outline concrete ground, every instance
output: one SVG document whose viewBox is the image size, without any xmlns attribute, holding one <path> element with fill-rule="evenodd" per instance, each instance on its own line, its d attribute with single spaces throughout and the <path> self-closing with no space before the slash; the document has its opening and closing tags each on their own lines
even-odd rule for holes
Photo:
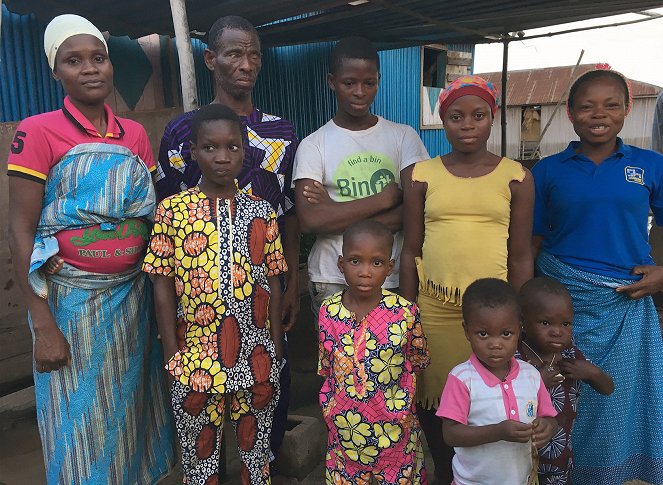
<svg viewBox="0 0 663 485">
<path fill-rule="evenodd" d="M 295 478 L 276 474 L 273 480 L 273 485 L 324 485 L 324 445 L 326 441 L 326 432 L 317 400 L 317 395 L 321 381 L 316 374 L 317 356 L 317 337 L 309 307 L 308 295 L 302 297 L 300 321 L 289 335 L 290 360 L 292 369 L 292 387 L 289 414 L 293 416 L 303 416 L 300 420 L 309 420 L 288 432 L 282 451 L 288 449 L 295 462 L 284 460 L 278 464 L 284 472 L 289 468 L 305 471 L 306 475 Z M 0 399 L 0 485 L 41 485 L 45 483 L 45 472 L 34 408 L 34 394 L 32 388 Z M 240 463 L 231 426 L 225 428 L 227 448 L 227 485 L 239 485 L 239 471 Z M 160 481 L 159 485 L 182 485 L 182 469 L 177 467 L 169 476 Z M 434 473 L 432 460 L 426 447 L 426 463 L 430 474 Z M 643 482 L 633 481 L 623 485 L 648 485 Z"/>
</svg>

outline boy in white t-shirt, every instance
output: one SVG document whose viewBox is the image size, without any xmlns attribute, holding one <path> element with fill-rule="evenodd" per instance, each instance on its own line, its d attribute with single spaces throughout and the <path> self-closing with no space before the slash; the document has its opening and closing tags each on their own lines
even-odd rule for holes
<svg viewBox="0 0 663 485">
<path fill-rule="evenodd" d="M 374 45 L 364 38 L 353 37 L 340 40 L 333 48 L 330 59 L 330 72 L 327 77 L 327 82 L 337 98 L 337 111 L 334 118 L 301 142 L 295 157 L 293 179 L 295 187 L 297 213 L 303 232 L 315 233 L 317 237 L 310 254 L 308 263 L 312 302 L 317 313 L 323 299 L 345 288 L 345 281 L 337 266 L 338 257 L 341 253 L 343 231 L 354 222 L 369 218 L 382 222 L 396 234 L 393 257 L 397 264 L 384 286 L 391 289 L 398 287 L 398 264 L 402 243 L 401 231 L 402 222 L 400 178 L 401 171 L 413 163 L 430 158 L 417 133 L 409 126 L 392 122 L 371 113 L 370 108 L 377 93 L 380 78 L 378 53 Z"/>
<path fill-rule="evenodd" d="M 532 447 L 540 448 L 548 443 L 557 429 L 556 414 L 539 372 L 531 364 L 513 358 L 517 349 L 521 325 L 517 294 L 509 284 L 499 279 L 488 278 L 474 281 L 463 294 L 463 326 L 472 350 L 470 359 L 451 370 L 443 391 L 437 415 L 443 419 L 443 434 L 445 442 L 456 451 L 452 464 L 454 477 L 453 485 L 526 485 L 531 477 L 537 475 L 537 467 L 532 466 Z"/>
</svg>

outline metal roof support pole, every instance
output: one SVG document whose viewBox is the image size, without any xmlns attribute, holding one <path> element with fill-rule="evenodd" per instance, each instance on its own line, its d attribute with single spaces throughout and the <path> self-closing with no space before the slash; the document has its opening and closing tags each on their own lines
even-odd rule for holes
<svg viewBox="0 0 663 485">
<path fill-rule="evenodd" d="M 508 62 L 508 56 L 509 36 L 507 35 L 503 41 L 503 61 L 501 77 L 501 89 L 502 89 L 500 106 L 501 110 L 501 156 L 505 158 L 507 150 L 507 111 L 506 107 Z"/>
<path fill-rule="evenodd" d="M 176 40 L 176 44 L 179 60 L 181 83 L 181 87 L 184 111 L 190 111 L 198 107 L 198 100 L 195 70 L 191 41 L 186 10 L 185 0 L 170 0 L 171 9 Z"/>
<path fill-rule="evenodd" d="M 558 111 L 562 104 L 566 103 L 572 84 L 576 80 L 575 73 L 584 55 L 584 49 L 582 49 L 576 64 L 573 68 L 569 77 L 568 83 L 565 89 L 563 97 L 558 101 L 551 115 L 544 128 L 540 134 L 538 143 L 536 148 L 533 153 L 534 153 L 535 157 L 539 151 L 541 146 L 542 140 L 550 126 Z"/>
</svg>

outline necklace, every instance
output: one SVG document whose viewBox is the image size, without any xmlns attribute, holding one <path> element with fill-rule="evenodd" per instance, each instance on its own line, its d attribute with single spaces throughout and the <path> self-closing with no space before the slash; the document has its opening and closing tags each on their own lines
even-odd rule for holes
<svg viewBox="0 0 663 485">
<path fill-rule="evenodd" d="M 546 364 L 545 362 L 532 347 L 528 345 L 526 341 L 522 340 L 523 344 L 540 360 L 542 366 L 545 366 Z M 554 363 L 556 355 L 555 352 L 550 362 L 547 367 L 548 371 L 551 372 L 554 370 Z"/>
</svg>

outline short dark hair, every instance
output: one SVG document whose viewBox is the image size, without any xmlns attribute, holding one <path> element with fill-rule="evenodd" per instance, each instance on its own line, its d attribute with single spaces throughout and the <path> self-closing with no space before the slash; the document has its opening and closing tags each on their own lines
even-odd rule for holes
<svg viewBox="0 0 663 485">
<path fill-rule="evenodd" d="M 388 249 L 389 255 L 392 252 L 394 239 L 391 231 L 383 224 L 377 221 L 370 219 L 363 220 L 350 224 L 343 233 L 343 251 L 347 243 L 348 245 L 356 236 L 366 234 L 383 240 Z"/>
<path fill-rule="evenodd" d="M 600 69 L 590 71 L 578 77 L 571 86 L 568 97 L 568 103 L 569 108 L 573 108 L 575 97 L 580 86 L 589 82 L 602 78 L 609 78 L 617 80 L 623 88 L 625 100 L 625 106 L 628 111 L 629 105 L 629 87 L 624 77 L 615 71 Z"/>
<path fill-rule="evenodd" d="M 541 276 L 530 279 L 521 287 L 519 295 L 519 302 L 523 313 L 535 308 L 544 296 L 555 295 L 565 297 L 572 303 L 572 298 L 567 288 L 559 281 L 553 278 L 545 276 Z"/>
<path fill-rule="evenodd" d="M 190 142 L 197 143 L 198 134 L 201 126 L 207 122 L 219 120 L 226 120 L 236 124 L 241 134 L 242 130 L 242 122 L 239 116 L 230 108 L 221 104 L 210 104 L 200 108 L 193 117 L 192 121 L 190 137 Z"/>
<path fill-rule="evenodd" d="M 513 306 L 517 314 L 519 314 L 518 295 L 510 284 L 502 280 L 495 278 L 483 278 L 475 281 L 467 287 L 463 295 L 462 302 L 462 312 L 465 323 L 468 324 L 468 317 L 472 312 L 482 308 L 496 308 L 506 306 Z"/>
<path fill-rule="evenodd" d="M 341 67 L 343 59 L 363 59 L 369 61 L 374 62 L 378 71 L 380 70 L 380 62 L 377 49 L 371 41 L 362 37 L 354 36 L 340 39 L 334 46 L 331 51 L 329 64 L 330 74 L 336 74 Z"/>
<path fill-rule="evenodd" d="M 220 38 L 224 30 L 229 29 L 239 30 L 255 34 L 259 40 L 259 35 L 256 29 L 249 21 L 242 17 L 238 16 L 232 16 L 219 17 L 210 28 L 207 35 L 208 47 L 213 51 L 218 51 Z"/>
</svg>

